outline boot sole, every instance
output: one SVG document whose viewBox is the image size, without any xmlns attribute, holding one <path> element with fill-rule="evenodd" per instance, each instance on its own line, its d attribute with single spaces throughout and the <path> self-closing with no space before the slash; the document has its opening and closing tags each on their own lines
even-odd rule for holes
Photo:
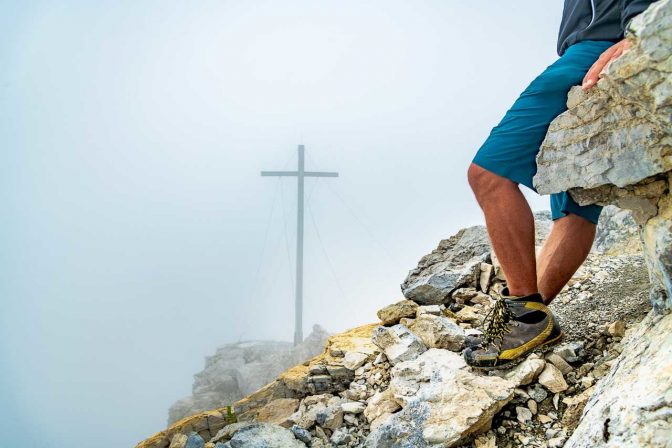
<svg viewBox="0 0 672 448">
<path fill-rule="evenodd" d="M 474 369 L 482 371 L 507 370 L 516 366 L 526 359 L 532 353 L 542 354 L 547 352 L 564 338 L 564 332 L 561 332 L 559 335 L 552 339 L 546 341 L 515 359 L 503 364 L 492 366 L 470 366 Z"/>
</svg>

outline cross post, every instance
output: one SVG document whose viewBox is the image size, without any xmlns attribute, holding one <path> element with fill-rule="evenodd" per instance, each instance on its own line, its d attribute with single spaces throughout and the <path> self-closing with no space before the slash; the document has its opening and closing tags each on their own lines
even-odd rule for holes
<svg viewBox="0 0 672 448">
<path fill-rule="evenodd" d="M 298 145 L 298 167 L 297 171 L 261 171 L 261 176 L 297 177 L 297 232 L 296 255 L 296 285 L 294 346 L 300 344 L 303 340 L 302 312 L 303 306 L 303 264 L 304 230 L 304 181 L 305 177 L 338 177 L 338 172 L 325 172 L 305 171 L 305 161 L 304 156 L 305 150 L 304 145 Z"/>
</svg>

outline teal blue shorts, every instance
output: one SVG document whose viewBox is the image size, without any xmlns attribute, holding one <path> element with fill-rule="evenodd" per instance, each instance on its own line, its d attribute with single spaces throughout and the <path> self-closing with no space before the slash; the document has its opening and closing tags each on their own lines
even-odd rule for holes
<svg viewBox="0 0 672 448">
<path fill-rule="evenodd" d="M 566 109 L 567 94 L 572 86 L 581 84 L 583 78 L 588 70 L 603 52 L 614 43 L 607 41 L 582 41 L 569 47 L 561 57 L 541 73 L 525 90 L 507 112 L 501 121 L 492 131 L 473 159 L 473 163 L 489 171 L 523 185 L 535 191 L 532 180 L 536 172 L 536 157 L 551 121 Z M 597 223 L 602 207 L 595 205 L 581 206 L 576 203 L 567 192 L 551 194 L 550 202 L 552 215 L 554 220 L 571 213 L 582 217 L 592 222 Z"/>
</svg>

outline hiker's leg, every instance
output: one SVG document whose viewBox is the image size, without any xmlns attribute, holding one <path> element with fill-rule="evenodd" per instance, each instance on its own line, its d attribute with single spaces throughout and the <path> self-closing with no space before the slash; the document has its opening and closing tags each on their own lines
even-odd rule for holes
<svg viewBox="0 0 672 448">
<path fill-rule="evenodd" d="M 551 213 L 554 221 L 552 229 L 539 257 L 537 266 L 539 291 L 543 296 L 546 303 L 550 303 L 570 279 L 588 256 L 594 240 L 597 224 L 602 207 L 596 205 L 580 206 L 571 197 L 567 192 L 551 195 Z"/>
<path fill-rule="evenodd" d="M 537 170 L 536 158 L 549 126 L 553 119 L 566 110 L 567 93 L 573 85 L 580 84 L 586 72 L 605 49 L 614 44 L 610 42 L 582 41 L 569 47 L 563 55 L 534 79 L 514 103 L 477 152 L 469 169 L 469 181 L 485 216 L 486 222 L 495 252 L 503 267 L 511 294 L 520 295 L 537 292 L 536 264 L 534 253 L 534 226 L 533 215 L 518 185 L 523 185 L 534 190 L 533 178 Z M 560 213 L 563 207 L 558 207 L 559 213 L 554 219 L 559 219 L 567 213 Z"/>
<path fill-rule="evenodd" d="M 531 210 L 517 183 L 482 168 L 472 163 L 468 171 L 468 180 L 478 202 L 484 213 L 488 232 L 495 253 L 506 276 L 509 290 L 512 295 L 527 295 L 537 292 L 537 280 L 535 256 L 535 237 L 534 218 Z"/>
</svg>

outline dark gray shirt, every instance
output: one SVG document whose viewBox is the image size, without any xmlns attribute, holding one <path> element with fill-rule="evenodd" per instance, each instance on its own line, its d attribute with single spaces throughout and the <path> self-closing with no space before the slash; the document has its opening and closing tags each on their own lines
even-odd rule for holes
<svg viewBox="0 0 672 448">
<path fill-rule="evenodd" d="M 562 55 L 569 46 L 575 43 L 586 40 L 603 40 L 616 42 L 624 37 L 624 32 L 630 20 L 645 10 L 654 0 L 565 0 L 563 14 L 559 32 L 557 48 L 558 54 Z"/>
</svg>

